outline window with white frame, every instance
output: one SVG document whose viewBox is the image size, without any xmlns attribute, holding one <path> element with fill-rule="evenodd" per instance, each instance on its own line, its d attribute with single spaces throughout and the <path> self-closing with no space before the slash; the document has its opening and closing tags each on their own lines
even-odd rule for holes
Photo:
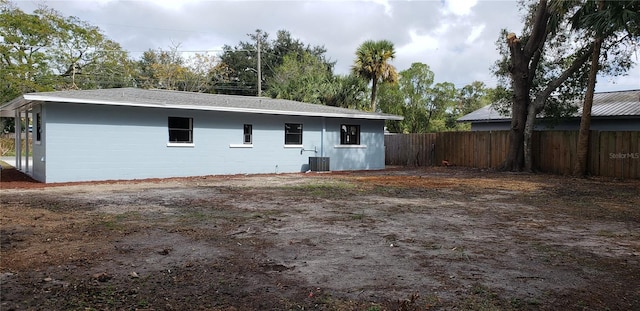
<svg viewBox="0 0 640 311">
<path fill-rule="evenodd" d="M 343 124 L 341 125 L 341 129 L 340 144 L 343 145 L 360 145 L 360 125 L 349 125 Z"/>
<path fill-rule="evenodd" d="M 302 124 L 286 123 L 285 124 L 285 145 L 302 145 L 302 140 L 303 126 Z"/>
<path fill-rule="evenodd" d="M 169 143 L 182 143 L 189 144 L 193 143 L 193 118 L 177 117 L 168 117 Z"/>
<path fill-rule="evenodd" d="M 252 125 L 250 124 L 244 124 L 244 129 L 243 144 L 252 144 Z"/>
</svg>

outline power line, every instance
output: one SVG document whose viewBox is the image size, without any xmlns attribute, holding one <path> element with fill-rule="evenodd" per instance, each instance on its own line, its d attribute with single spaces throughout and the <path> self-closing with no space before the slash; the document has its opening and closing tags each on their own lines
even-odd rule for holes
<svg viewBox="0 0 640 311">
<path fill-rule="evenodd" d="M 133 50 L 133 51 L 122 49 L 93 49 L 89 48 L 88 50 L 95 52 L 118 52 L 137 53 L 141 53 L 151 51 L 169 52 L 186 53 L 199 53 L 222 52 L 252 52 L 256 51 L 255 49 L 249 50 L 237 50 L 215 49 L 186 50 L 164 50 L 160 48 L 156 49 L 140 50 L 141 51 Z M 19 48 L 29 48 L 38 49 L 42 48 L 49 49 L 57 49 L 57 47 L 45 45 L 20 45 L 1 42 L 0 46 L 5 46 Z M 71 51 L 83 51 L 80 49 L 75 49 Z"/>
</svg>

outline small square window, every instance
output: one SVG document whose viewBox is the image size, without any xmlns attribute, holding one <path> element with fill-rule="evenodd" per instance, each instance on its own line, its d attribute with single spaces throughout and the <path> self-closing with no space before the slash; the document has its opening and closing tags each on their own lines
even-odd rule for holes
<svg viewBox="0 0 640 311">
<path fill-rule="evenodd" d="M 285 126 L 285 145 L 302 145 L 302 137 L 303 125 L 301 124 L 286 123 Z"/>
<path fill-rule="evenodd" d="M 173 117 L 168 117 L 169 141 L 171 143 L 193 143 L 193 118 Z"/>
<path fill-rule="evenodd" d="M 252 144 L 252 125 L 250 124 L 244 124 L 244 134 L 243 143 L 246 144 Z"/>
<path fill-rule="evenodd" d="M 347 125 L 343 124 L 342 126 L 341 124 L 341 129 L 340 144 L 343 145 L 359 145 L 360 143 L 360 126 L 358 125 Z"/>
</svg>

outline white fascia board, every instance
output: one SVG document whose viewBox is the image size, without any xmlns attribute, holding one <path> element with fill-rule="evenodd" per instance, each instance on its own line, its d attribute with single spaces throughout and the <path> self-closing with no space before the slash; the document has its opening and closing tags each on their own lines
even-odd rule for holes
<svg viewBox="0 0 640 311">
<path fill-rule="evenodd" d="M 404 118 L 400 116 L 386 115 L 349 114 L 345 113 L 323 113 L 279 110 L 266 109 L 244 108 L 213 106 L 185 105 L 179 105 L 151 103 L 128 102 L 88 99 L 68 98 L 53 96 L 45 96 L 34 94 L 27 94 L 23 96 L 26 101 L 36 101 L 53 102 L 74 103 L 121 106 L 159 108 L 208 111 L 235 112 L 260 114 L 283 115 L 322 117 L 348 118 L 361 119 L 394 120 L 403 120 Z"/>
</svg>

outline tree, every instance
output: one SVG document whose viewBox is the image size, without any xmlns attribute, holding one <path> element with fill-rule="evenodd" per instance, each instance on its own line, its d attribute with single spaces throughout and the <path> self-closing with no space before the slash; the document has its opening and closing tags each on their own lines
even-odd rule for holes
<svg viewBox="0 0 640 311">
<path fill-rule="evenodd" d="M 428 65 L 421 63 L 413 63 L 409 69 L 404 70 L 399 73 L 399 78 L 397 83 L 389 82 L 384 82 L 380 84 L 379 95 L 379 107 L 382 112 L 400 115 L 404 116 L 404 120 L 400 121 L 387 122 L 388 129 L 393 132 L 414 133 L 423 133 L 428 132 L 430 124 L 429 113 L 427 108 L 431 103 L 432 99 L 431 97 L 432 85 L 434 81 L 434 74 L 430 69 Z"/>
<path fill-rule="evenodd" d="M 404 130 L 410 133 L 422 133 L 427 132 L 430 126 L 431 117 L 436 109 L 435 108 L 433 99 L 430 95 L 432 94 L 431 87 L 434 81 L 434 74 L 430 69 L 428 65 L 421 63 L 413 63 L 409 69 L 402 71 L 398 82 L 399 88 L 403 98 L 402 102 L 404 107 L 403 116 L 405 117 Z"/>
<path fill-rule="evenodd" d="M 404 120 L 389 120 L 385 121 L 385 125 L 390 132 L 397 133 L 407 133 L 410 131 L 405 131 L 407 124 L 413 121 L 412 116 L 407 113 L 406 109 L 404 96 L 400 89 L 399 83 L 392 83 L 384 82 L 380 84 L 377 98 L 378 98 L 380 112 L 404 116 Z M 371 105 L 367 97 L 367 99 L 367 106 Z M 365 83 L 363 79 L 357 78 L 364 83 Z"/>
<path fill-rule="evenodd" d="M 454 84 L 450 82 L 441 82 L 434 85 L 430 92 L 430 99 L 427 106 L 428 120 L 429 120 L 428 127 L 428 132 L 438 132 L 450 130 L 446 124 L 447 116 L 449 112 L 453 111 L 456 105 L 456 101 L 457 91 Z"/>
<path fill-rule="evenodd" d="M 503 57 L 495 71 L 496 75 L 509 78 L 507 89 L 510 89 L 512 99 L 511 114 L 512 118 L 509 151 L 502 168 L 508 170 L 533 170 L 533 159 L 531 149 L 531 138 L 537 115 L 544 111 L 546 117 L 558 112 L 571 111 L 567 104 L 583 96 L 587 83 L 587 74 L 589 70 L 587 62 L 594 50 L 595 43 L 587 39 L 579 32 L 571 31 L 571 21 L 576 18 L 589 2 L 579 1 L 542 0 L 530 4 L 523 34 L 519 39 L 514 33 L 504 34 L 507 40 L 500 46 Z M 615 56 L 604 65 L 613 72 L 627 68 L 630 62 L 628 55 L 611 53 Z M 611 24 L 607 19 L 601 19 L 604 24 Z"/>
<path fill-rule="evenodd" d="M 640 1 L 610 1 L 598 0 L 597 4 L 593 1 L 587 1 L 576 13 L 572 19 L 572 29 L 577 30 L 584 30 L 588 36 L 593 37 L 594 48 L 591 55 L 587 89 L 583 106 L 577 148 L 577 160 L 573 171 L 573 175 L 584 176 L 587 171 L 587 157 L 592 107 L 597 75 L 600 70 L 600 60 L 603 42 L 608 41 L 605 50 L 605 55 L 613 50 L 618 50 L 611 54 L 624 55 L 620 50 L 625 48 L 625 41 L 630 42 L 632 47 L 640 38 Z M 628 70 L 630 63 L 623 60 L 617 67 L 623 71 Z"/>
<path fill-rule="evenodd" d="M 489 90 L 486 86 L 484 82 L 479 81 L 475 81 L 470 84 L 466 85 L 458 91 L 457 100 L 459 101 L 459 105 L 456 106 L 456 110 L 459 112 L 458 115 L 464 115 L 472 112 L 482 107 L 487 105 L 489 103 L 487 97 L 489 94 Z"/>
<path fill-rule="evenodd" d="M 287 99 L 317 104 L 322 104 L 325 94 L 328 90 L 324 87 L 332 82 L 332 71 L 321 60 L 306 51 L 301 55 L 294 53 L 287 54 L 284 58 L 282 65 L 276 68 L 272 77 L 267 80 L 269 86 L 266 92 L 269 97 L 276 98 Z"/>
<path fill-rule="evenodd" d="M 197 53 L 189 57 L 184 58 L 179 50 L 179 44 L 175 44 L 167 50 L 158 49 L 145 51 L 137 63 L 135 80 L 140 87 L 147 88 L 153 88 L 194 92 L 206 92 L 211 90 L 211 81 L 216 77 L 220 79 L 226 79 L 226 68 L 217 62 L 217 58 L 212 55 Z"/>
<path fill-rule="evenodd" d="M 83 89 L 101 87 L 120 87 L 130 84 L 131 74 L 130 67 L 126 66 L 129 62 L 127 52 L 123 51 L 119 44 L 106 38 L 99 28 L 72 16 L 65 17 L 55 10 L 43 6 L 33 13 L 40 16 L 52 33 L 50 45 L 48 51 L 51 60 L 50 65 L 54 71 L 62 77 L 65 84 L 63 88 L 78 89 Z"/>
<path fill-rule="evenodd" d="M 105 40 L 95 52 L 94 61 L 86 63 L 80 68 L 76 68 L 75 77 L 73 81 L 71 81 L 71 85 L 75 84 L 79 89 L 102 89 L 109 88 L 130 87 L 135 85 L 134 81 L 135 63 L 129 57 L 127 52 L 122 50 L 119 44 L 110 40 Z"/>
<path fill-rule="evenodd" d="M 25 13 L 9 2 L 0 3 L 0 38 L 2 38 L 0 66 L 1 79 L 6 85 L 2 92 L 2 100 L 6 101 L 20 94 L 36 91 L 47 91 L 56 89 L 87 88 L 123 86 L 130 82 L 130 69 L 127 55 L 116 42 L 107 39 L 98 27 L 93 26 L 75 17 L 64 17 L 55 10 L 42 6 L 31 14 Z"/>
<path fill-rule="evenodd" d="M 462 116 L 472 112 L 486 105 L 490 104 L 489 95 L 489 90 L 483 82 L 479 81 L 475 81 L 470 84 L 464 86 L 463 88 L 459 89 L 456 95 L 455 103 L 451 110 L 447 112 L 446 123 L 446 128 L 450 130 L 470 130 L 470 124 L 462 124 L 457 122 L 457 119 Z"/>
<path fill-rule="evenodd" d="M 220 60 L 228 70 L 228 79 L 214 79 L 212 82 L 212 91 L 215 93 L 235 95 L 244 95 L 253 96 L 257 95 L 257 41 L 260 40 L 262 50 L 268 49 L 268 34 L 259 29 L 253 34 L 248 34 L 253 40 L 253 42 L 246 42 L 242 41 L 234 47 L 227 45 L 223 46 L 223 51 L 220 56 Z M 268 77 L 268 74 L 262 73 L 263 77 Z M 265 68 L 265 62 L 262 62 L 262 67 Z"/>
<path fill-rule="evenodd" d="M 518 38 L 513 32 L 506 35 L 506 47 L 502 50 L 503 60 L 496 71 L 497 75 L 508 75 L 512 97 L 510 143 L 507 156 L 501 169 L 518 171 L 524 169 L 528 171 L 533 171 L 533 165 L 531 147 L 531 137 L 537 115 L 543 110 L 548 99 L 553 92 L 581 69 L 588 58 L 592 46 L 570 40 L 566 36 L 557 34 L 565 29 L 567 14 L 571 11 L 572 7 L 551 6 L 547 0 L 542 0 L 529 6 L 529 15 L 526 21 L 522 37 Z M 544 66 L 552 66 L 551 69 L 541 70 Z M 572 83 L 573 86 L 579 87 L 581 83 Z M 572 52 L 567 52 L 569 48 L 573 48 Z"/>
<path fill-rule="evenodd" d="M 234 47 L 225 45 L 219 59 L 228 72 L 228 79 L 214 79 L 212 83 L 212 90 L 217 93 L 255 96 L 257 92 L 258 80 L 258 63 L 257 42 L 260 41 L 260 69 L 262 81 L 268 81 L 273 77 L 275 69 L 283 64 L 285 55 L 294 54 L 299 56 L 308 53 L 319 59 L 329 67 L 333 68 L 334 63 L 327 60 L 324 55 L 326 51 L 325 47 L 306 45 L 299 40 L 292 38 L 290 33 L 285 30 L 278 31 L 275 40 L 269 40 L 269 34 L 259 29 L 253 34 L 247 34 L 252 41 L 246 42 L 242 41 Z M 261 89 L 265 90 L 269 88 L 268 84 L 263 83 Z"/>
<path fill-rule="evenodd" d="M 367 99 L 368 91 L 368 86 L 365 81 L 353 75 L 338 75 L 333 77 L 329 84 L 324 85 L 325 92 L 322 101 L 325 105 L 361 110 L 367 110 L 369 104 Z"/>
<path fill-rule="evenodd" d="M 434 83 L 434 74 L 426 64 L 420 63 L 413 63 L 410 68 L 400 72 L 398 83 L 382 83 L 380 87 L 379 98 L 381 112 L 403 115 L 405 120 L 386 123 L 390 131 L 409 133 L 417 133 L 436 132 L 451 129 L 448 125 L 448 120 L 452 118 L 450 114 L 454 113 L 457 102 L 458 91 L 452 83 L 448 82 Z M 454 119 L 454 129 L 456 124 Z"/>
<path fill-rule="evenodd" d="M 54 90 L 56 77 L 49 65 L 49 57 L 46 50 L 52 43 L 52 31 L 42 17 L 38 15 L 25 13 L 10 3 L 3 3 L 0 9 L 0 36 L 2 40 L 0 47 L 0 68 L 1 80 L 3 85 L 0 89 L 0 102 L 6 102 L 21 94 L 36 91 L 47 91 Z"/>
<path fill-rule="evenodd" d="M 363 80 L 351 75 L 345 76 L 334 76 L 330 65 L 322 58 L 307 52 L 301 54 L 291 53 L 285 56 L 282 64 L 274 70 L 273 76 L 266 81 L 268 86 L 266 93 L 269 97 L 294 100 L 317 104 L 363 110 L 367 107 L 365 98 L 368 90 L 366 84 Z"/>
<path fill-rule="evenodd" d="M 10 2 L 3 0 L 0 4 L 0 85 L 0 102 L 6 102 L 24 93 L 65 89 L 88 88 L 102 88 L 129 85 L 131 78 L 131 68 L 127 53 L 123 51 L 118 44 L 107 39 L 98 28 L 74 17 L 64 17 L 54 10 L 42 6 L 31 14 L 23 12 Z"/>
<path fill-rule="evenodd" d="M 185 60 L 178 51 L 178 46 L 173 46 L 167 51 L 159 49 L 157 50 L 149 50 L 144 52 L 138 64 L 139 68 L 139 72 L 137 76 L 138 83 L 144 88 L 153 88 L 173 90 L 184 90 L 183 85 L 187 78 L 188 70 L 185 66 Z"/>
<path fill-rule="evenodd" d="M 352 70 L 353 74 L 366 80 L 372 82 L 371 95 L 371 111 L 376 111 L 376 97 L 377 87 L 379 82 L 396 82 L 398 79 L 398 75 L 394 67 L 387 62 L 395 58 L 395 52 L 393 44 L 389 41 L 385 40 L 377 41 L 368 40 L 361 44 L 356 51 L 356 58 Z"/>
<path fill-rule="evenodd" d="M 215 79 L 228 80 L 228 69 L 224 63 L 219 62 L 217 56 L 200 53 L 196 53 L 192 56 L 187 58 L 186 65 L 189 70 L 185 83 L 185 90 L 195 92 L 209 92 L 211 89 L 211 82 Z"/>
</svg>

